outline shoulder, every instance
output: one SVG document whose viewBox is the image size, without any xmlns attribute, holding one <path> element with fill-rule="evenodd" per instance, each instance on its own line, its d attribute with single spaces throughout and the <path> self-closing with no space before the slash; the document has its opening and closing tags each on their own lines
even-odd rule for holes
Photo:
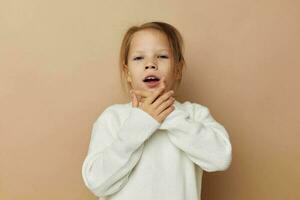
<svg viewBox="0 0 300 200">
<path fill-rule="evenodd" d="M 107 107 L 98 115 L 96 119 L 92 124 L 93 129 L 98 130 L 105 130 L 110 133 L 112 137 L 117 137 L 116 133 L 119 128 L 128 114 L 130 108 L 128 105 L 130 104 L 112 104 Z"/>
<path fill-rule="evenodd" d="M 109 123 L 113 125 L 117 125 L 120 120 L 127 114 L 130 108 L 130 105 L 127 103 L 121 104 L 123 103 L 119 103 L 117 104 L 113 104 L 108 106 L 99 114 L 94 123 L 94 124 L 103 123 L 101 122 Z"/>
</svg>

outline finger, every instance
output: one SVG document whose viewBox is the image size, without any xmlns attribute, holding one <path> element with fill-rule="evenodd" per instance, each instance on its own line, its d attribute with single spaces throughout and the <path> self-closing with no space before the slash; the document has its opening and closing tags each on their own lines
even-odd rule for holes
<svg viewBox="0 0 300 200">
<path fill-rule="evenodd" d="M 152 104 L 165 89 L 166 86 L 165 81 L 165 77 L 162 77 L 160 87 L 154 92 L 152 94 L 146 101 L 148 102 L 146 103 Z"/>
<path fill-rule="evenodd" d="M 135 94 L 131 91 L 130 90 L 132 102 L 132 107 L 138 107 L 138 100 Z"/>
<path fill-rule="evenodd" d="M 166 85 L 165 76 L 163 76 L 160 83 L 160 87 L 158 88 L 165 88 Z"/>
<path fill-rule="evenodd" d="M 144 103 L 146 99 L 145 97 L 140 97 L 140 102 Z"/>
<path fill-rule="evenodd" d="M 165 102 L 165 101 L 175 99 L 171 96 L 174 95 L 174 91 L 172 90 L 171 90 L 165 93 L 159 97 L 158 98 L 153 104 L 154 108 L 157 108 L 158 107 Z"/>
<path fill-rule="evenodd" d="M 134 93 L 133 95 L 134 99 L 134 106 L 137 107 L 138 107 L 139 102 L 137 97 Z"/>
<path fill-rule="evenodd" d="M 173 105 L 169 107 L 163 111 L 158 115 L 158 117 L 160 120 L 164 119 L 175 109 L 174 105 Z"/>
<path fill-rule="evenodd" d="M 161 103 L 158 107 L 155 112 L 158 114 L 159 114 L 169 107 L 174 105 L 174 103 L 175 99 L 171 97 L 172 98 L 170 98 L 167 100 Z"/>
<path fill-rule="evenodd" d="M 161 90 L 164 91 L 166 87 L 166 82 L 165 77 L 162 77 L 162 81 L 160 87 Z"/>
</svg>

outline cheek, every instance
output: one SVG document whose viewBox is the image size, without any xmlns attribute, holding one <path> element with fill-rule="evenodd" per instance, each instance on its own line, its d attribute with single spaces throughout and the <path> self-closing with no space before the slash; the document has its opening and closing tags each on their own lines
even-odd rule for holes
<svg viewBox="0 0 300 200">
<path fill-rule="evenodd" d="M 169 68 L 169 69 L 164 72 L 164 73 L 166 76 L 168 81 L 171 81 L 173 78 L 173 72 L 171 68 Z"/>
<path fill-rule="evenodd" d="M 136 72 L 132 74 L 132 81 L 133 83 L 132 84 L 136 86 L 142 83 L 143 74 L 139 72 Z"/>
<path fill-rule="evenodd" d="M 169 75 L 166 81 L 168 82 L 166 83 L 169 88 L 170 86 L 170 88 L 174 86 L 172 85 L 174 85 L 176 80 L 175 79 L 174 75 L 173 74 L 169 74 Z"/>
<path fill-rule="evenodd" d="M 130 73 L 133 80 L 134 81 L 136 81 L 136 79 L 140 78 L 142 71 L 140 69 L 142 68 L 136 65 L 130 65 Z"/>
</svg>

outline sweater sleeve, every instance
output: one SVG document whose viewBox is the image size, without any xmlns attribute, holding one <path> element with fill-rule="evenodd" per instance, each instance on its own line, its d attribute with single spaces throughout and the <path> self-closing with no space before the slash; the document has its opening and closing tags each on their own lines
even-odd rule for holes
<svg viewBox="0 0 300 200">
<path fill-rule="evenodd" d="M 128 182 L 128 178 L 131 172 L 141 157 L 144 145 L 143 142 L 151 136 L 160 125 L 160 123 L 150 116 L 150 115 L 139 108 L 131 107 L 129 116 L 121 126 L 122 127 L 116 128 L 112 125 L 116 120 L 109 109 L 106 109 L 100 116 L 93 125 L 89 147 L 87 155 L 83 163 L 82 170 L 82 176 L 85 184 L 92 193 L 99 197 L 104 197 L 112 194 L 120 190 Z"/>
<path fill-rule="evenodd" d="M 192 114 L 189 114 L 185 111 L 176 108 L 166 119 L 160 127 L 162 129 L 167 129 L 169 138 L 173 144 L 186 153 L 191 160 L 205 171 L 209 172 L 226 170 L 230 165 L 232 158 L 232 149 L 228 134 L 225 128 L 212 117 L 208 108 L 199 104 L 191 103 Z"/>
</svg>

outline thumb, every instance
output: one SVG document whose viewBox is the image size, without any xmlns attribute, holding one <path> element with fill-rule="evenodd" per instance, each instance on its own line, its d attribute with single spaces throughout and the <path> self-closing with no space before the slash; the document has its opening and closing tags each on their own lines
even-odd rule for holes
<svg viewBox="0 0 300 200">
<path fill-rule="evenodd" d="M 139 105 L 138 100 L 134 92 L 131 92 L 132 104 L 133 107 L 138 107 Z"/>
</svg>

